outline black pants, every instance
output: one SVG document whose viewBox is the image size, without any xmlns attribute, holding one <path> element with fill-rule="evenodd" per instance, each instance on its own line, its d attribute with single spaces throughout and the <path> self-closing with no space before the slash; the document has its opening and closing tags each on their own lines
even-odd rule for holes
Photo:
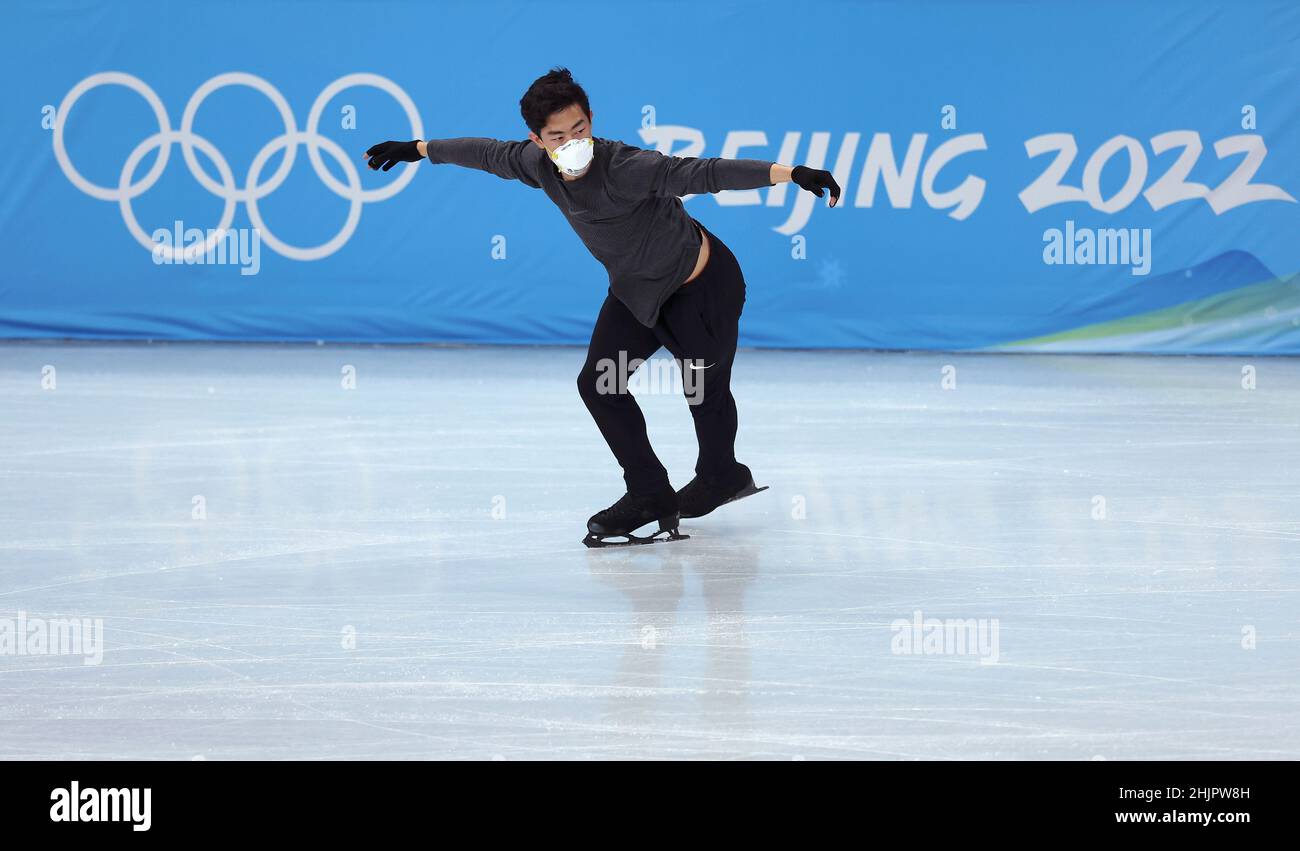
<svg viewBox="0 0 1300 851">
<path fill-rule="evenodd" d="M 745 284 L 739 263 L 725 244 L 696 221 L 710 241 L 710 257 L 700 275 L 676 291 L 663 305 L 655 327 L 644 327 L 612 293 L 607 296 L 595 323 L 585 364 L 578 378 L 579 393 L 623 470 L 627 490 L 635 494 L 655 492 L 669 485 L 668 474 L 649 444 L 644 418 L 633 396 L 626 392 L 625 381 L 612 393 L 608 371 L 611 363 L 624 363 L 648 359 L 663 345 L 673 356 L 681 373 L 683 387 L 694 422 L 699 449 L 695 472 L 706 478 L 726 478 L 736 470 L 734 446 L 737 429 L 737 409 L 729 387 L 737 343 L 738 323 L 745 299 Z"/>
</svg>

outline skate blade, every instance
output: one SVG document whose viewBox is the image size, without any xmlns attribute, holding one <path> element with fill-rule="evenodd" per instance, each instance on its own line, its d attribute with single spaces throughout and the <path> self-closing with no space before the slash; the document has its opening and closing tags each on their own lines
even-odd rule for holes
<svg viewBox="0 0 1300 851">
<path fill-rule="evenodd" d="M 682 534 L 676 529 L 670 530 L 660 530 L 649 536 L 638 536 L 630 534 L 600 535 L 591 532 L 583 539 L 582 543 L 589 548 L 599 548 L 641 545 L 663 542 L 667 542 L 690 539 L 689 535 Z M 628 540 L 609 540 L 613 538 L 624 538 Z M 665 533 L 667 537 L 659 537 Z"/>
<path fill-rule="evenodd" d="M 724 505 L 769 489 L 769 486 L 758 487 L 752 482 L 734 496 L 724 501 Z"/>
<path fill-rule="evenodd" d="M 725 505 L 769 489 L 770 486 L 757 487 L 752 482 L 735 495 L 723 501 L 715 508 L 705 514 L 697 515 L 681 514 L 682 519 L 694 519 L 704 516 Z"/>
</svg>

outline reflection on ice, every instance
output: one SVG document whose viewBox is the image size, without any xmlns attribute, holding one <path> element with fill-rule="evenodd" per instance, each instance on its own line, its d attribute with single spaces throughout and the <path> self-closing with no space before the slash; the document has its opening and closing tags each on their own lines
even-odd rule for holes
<svg viewBox="0 0 1300 851">
<path fill-rule="evenodd" d="M 64 653 L 6 651 L 0 627 L 0 754 L 7 757 L 900 758 L 1300 758 L 1300 645 L 1296 643 L 1300 363 L 1284 359 L 1082 357 L 742 351 L 736 366 L 741 458 L 771 490 L 681 525 L 691 540 L 638 548 L 587 551 L 580 543 L 586 518 L 621 493 L 619 473 L 571 385 L 583 353 L 575 349 L 12 344 L 0 346 L 5 488 L 0 488 L 0 622 L 102 621 L 102 660 Z M 678 486 L 690 478 L 696 446 L 683 400 L 652 392 L 641 399 L 654 442 Z M 963 623 L 997 636 L 996 662 L 960 643 Z M 922 620 L 912 652 L 900 652 L 898 623 Z M 57 390 L 42 390 L 42 368 L 57 367 Z M 927 621 L 953 626 L 926 645 Z"/>
</svg>

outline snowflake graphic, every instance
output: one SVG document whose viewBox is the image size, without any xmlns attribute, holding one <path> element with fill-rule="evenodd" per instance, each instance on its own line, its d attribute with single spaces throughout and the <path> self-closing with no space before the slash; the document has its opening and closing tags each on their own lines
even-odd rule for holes
<svg viewBox="0 0 1300 851">
<path fill-rule="evenodd" d="M 846 275 L 841 263 L 835 259 L 821 261 L 817 275 L 816 288 L 831 290 L 840 288 Z"/>
</svg>

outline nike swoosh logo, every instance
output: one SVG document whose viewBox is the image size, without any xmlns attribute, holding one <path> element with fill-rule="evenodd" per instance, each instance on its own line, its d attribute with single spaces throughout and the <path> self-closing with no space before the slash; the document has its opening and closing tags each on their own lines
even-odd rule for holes
<svg viewBox="0 0 1300 851">
<path fill-rule="evenodd" d="M 716 361 L 715 364 L 712 364 L 704 366 L 698 366 L 692 363 L 688 363 L 688 366 L 692 369 L 705 369 L 710 367 L 716 365 Z"/>
</svg>

